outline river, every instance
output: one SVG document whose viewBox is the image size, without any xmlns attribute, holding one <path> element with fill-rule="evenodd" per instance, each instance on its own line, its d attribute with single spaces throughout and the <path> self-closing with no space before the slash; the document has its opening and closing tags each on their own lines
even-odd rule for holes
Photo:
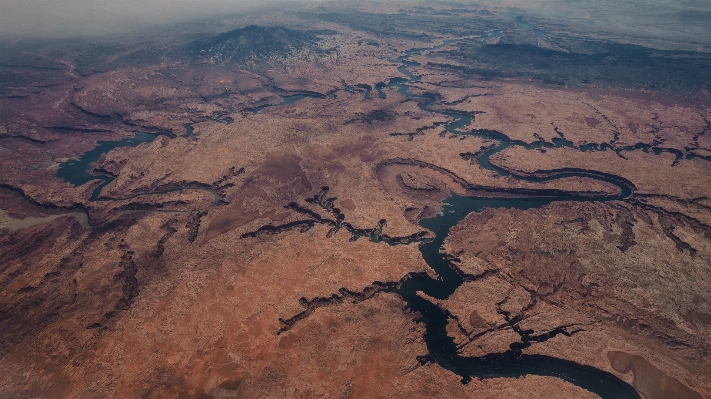
<svg viewBox="0 0 711 399">
<path fill-rule="evenodd" d="M 447 255 L 441 249 L 450 229 L 472 212 L 481 212 L 486 208 L 513 208 L 522 209 L 539 208 L 555 201 L 607 201 L 624 199 L 632 193 L 633 185 L 625 180 L 592 171 L 578 172 L 573 171 L 555 172 L 545 177 L 529 177 L 513 175 L 489 162 L 491 156 L 513 145 L 534 149 L 544 146 L 564 146 L 587 150 L 576 147 L 562 135 L 552 143 L 541 141 L 532 144 L 511 140 L 500 132 L 477 130 L 471 131 L 461 130 L 473 121 L 469 113 L 454 111 L 435 111 L 428 108 L 439 98 L 433 92 L 418 96 L 421 109 L 450 117 L 451 121 L 445 128 L 450 133 L 485 137 L 499 143 L 477 158 L 481 167 L 498 173 L 529 181 L 548 181 L 573 176 L 583 176 L 604 181 L 619 187 L 620 194 L 612 196 L 586 197 L 567 193 L 556 197 L 527 198 L 523 199 L 466 197 L 453 194 L 443 202 L 447 205 L 442 213 L 432 218 L 422 220 L 419 224 L 435 233 L 435 239 L 420 246 L 423 258 L 438 275 L 438 280 L 427 276 L 416 276 L 391 291 L 399 295 L 406 303 L 409 310 L 419 313 L 426 328 L 424 337 L 432 361 L 462 377 L 464 383 L 474 378 L 519 377 L 525 375 L 553 376 L 569 382 L 594 393 L 605 399 L 641 398 L 632 386 L 612 374 L 596 368 L 546 356 L 522 354 L 522 350 L 531 345 L 531 334 L 510 325 L 521 337 L 521 341 L 505 352 L 479 357 L 461 357 L 452 338 L 447 335 L 447 315 L 441 308 L 418 295 L 418 291 L 440 300 L 447 299 L 465 281 L 451 268 Z M 413 97 L 405 83 L 418 81 L 420 77 L 409 71 L 408 67 L 419 65 L 407 57 L 421 53 L 425 49 L 409 50 L 405 55 L 390 61 L 402 63 L 398 70 L 410 79 L 395 78 L 375 86 L 381 99 L 385 97 L 384 88 L 393 87 L 403 94 Z M 440 48 L 452 42 L 445 42 Z"/>
<path fill-rule="evenodd" d="M 574 176 L 581 176 L 601 180 L 620 187 L 620 194 L 594 197 L 566 194 L 551 196 L 549 192 L 539 198 L 522 199 L 465 197 L 453 194 L 445 200 L 445 209 L 440 215 L 420 221 L 420 225 L 436 233 L 433 240 L 420 246 L 423 258 L 439 277 L 417 276 L 390 290 L 400 296 L 411 311 L 420 313 L 426 329 L 424 338 L 433 362 L 461 376 L 464 383 L 474 378 L 517 377 L 525 375 L 554 376 L 595 393 L 604 399 L 639 399 L 639 395 L 632 386 L 610 373 L 588 366 L 550 357 L 523 354 L 522 350 L 530 345 L 532 337 L 512 324 L 512 328 L 521 335 L 521 341 L 506 352 L 479 357 L 464 357 L 459 355 L 455 344 L 446 332 L 447 316 L 441 308 L 416 294 L 420 292 L 441 300 L 448 298 L 464 281 L 451 267 L 446 254 L 441 249 L 450 229 L 472 212 L 480 212 L 487 208 L 512 208 L 523 209 L 538 208 L 556 201 L 607 201 L 624 199 L 632 193 L 634 186 L 626 180 L 594 171 L 565 171 L 553 172 L 543 178 L 515 175 L 488 162 L 491 156 L 511 146 L 521 146 L 532 150 L 543 147 L 572 147 L 581 151 L 612 150 L 611 146 L 584 145 L 576 147 L 561 134 L 551 142 L 538 141 L 531 144 L 510 139 L 500 132 L 485 130 L 464 130 L 472 121 L 472 116 L 466 112 L 450 110 L 439 111 L 428 108 L 440 98 L 436 93 L 411 94 L 407 83 L 417 82 L 422 78 L 408 69 L 419 64 L 409 58 L 427 51 L 445 47 L 455 41 L 451 39 L 436 47 L 408 50 L 403 56 L 388 60 L 400 64 L 397 70 L 408 78 L 396 77 L 374 85 L 378 98 L 386 98 L 384 89 L 391 88 L 417 101 L 422 110 L 446 116 L 451 120 L 445 127 L 449 133 L 484 137 L 498 143 L 478 158 L 480 167 L 517 179 L 538 182 L 554 180 Z M 157 136 L 138 133 L 134 137 L 114 142 L 99 142 L 96 148 L 82 155 L 80 159 L 63 163 L 58 170 L 58 176 L 73 184 L 82 184 L 97 178 L 105 181 L 93 191 L 90 201 L 98 200 L 101 189 L 114 178 L 92 175 L 90 163 L 98 159 L 100 155 L 114 148 L 152 141 Z M 339 90 L 364 92 L 364 100 L 371 100 L 371 87 L 367 85 L 357 85 L 323 94 L 306 92 L 282 96 L 282 101 L 277 104 L 262 105 L 244 110 L 256 114 L 267 107 L 288 105 L 306 98 L 333 99 Z M 667 150 L 650 147 L 624 148 L 615 151 L 652 149 L 657 154 Z M 190 126 L 184 137 L 189 137 L 193 132 Z"/>
</svg>

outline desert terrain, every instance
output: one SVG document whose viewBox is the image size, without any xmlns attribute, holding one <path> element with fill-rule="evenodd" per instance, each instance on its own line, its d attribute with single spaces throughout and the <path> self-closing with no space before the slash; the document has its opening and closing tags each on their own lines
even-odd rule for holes
<svg viewBox="0 0 711 399">
<path fill-rule="evenodd" d="M 665 36 L 643 23 L 595 31 L 581 14 L 603 16 L 594 8 L 577 10 L 566 23 L 526 9 L 495 2 L 476 6 L 369 4 L 354 8 L 331 3 L 225 19 L 219 24 L 156 32 L 129 40 L 85 39 L 63 43 L 3 42 L 0 54 L 0 397 L 6 398 L 228 398 L 405 397 L 480 398 L 711 398 L 711 57 L 706 36 Z"/>
</svg>

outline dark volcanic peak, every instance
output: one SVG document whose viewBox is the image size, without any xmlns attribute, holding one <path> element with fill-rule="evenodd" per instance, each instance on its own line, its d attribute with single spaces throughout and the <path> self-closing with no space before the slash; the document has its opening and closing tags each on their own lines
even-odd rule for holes
<svg viewBox="0 0 711 399">
<path fill-rule="evenodd" d="M 316 48 L 323 32 L 311 32 L 294 30 L 281 27 L 263 27 L 251 25 L 246 27 L 220 34 L 212 38 L 192 43 L 182 53 L 188 57 L 193 62 L 213 64 L 230 63 L 238 63 L 252 60 L 265 59 L 283 59 L 301 50 Z"/>
</svg>

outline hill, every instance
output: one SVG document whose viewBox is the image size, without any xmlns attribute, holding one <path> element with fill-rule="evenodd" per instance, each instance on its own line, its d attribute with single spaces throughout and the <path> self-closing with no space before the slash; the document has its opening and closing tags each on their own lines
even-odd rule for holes
<svg viewBox="0 0 711 399">
<path fill-rule="evenodd" d="M 321 39 L 322 32 L 301 31 L 279 27 L 263 27 L 251 25 L 243 28 L 223 33 L 208 39 L 194 42 L 179 51 L 179 55 L 189 58 L 191 62 L 212 64 L 233 63 L 241 63 L 247 61 L 280 58 L 285 58 L 294 53 L 304 49 L 313 49 Z"/>
</svg>

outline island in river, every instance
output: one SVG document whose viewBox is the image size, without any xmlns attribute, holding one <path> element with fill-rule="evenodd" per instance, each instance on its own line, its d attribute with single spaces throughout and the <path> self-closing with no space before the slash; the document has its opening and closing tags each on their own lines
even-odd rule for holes
<svg viewBox="0 0 711 399">
<path fill-rule="evenodd" d="M 687 11 L 639 9 L 635 24 L 620 24 L 613 16 L 631 9 L 560 3 L 568 16 L 494 2 L 480 5 L 304 5 L 295 10 L 270 11 L 126 39 L 78 39 L 60 44 L 37 40 L 2 43 L 0 55 L 0 392 L 9 397 L 207 397 L 272 398 L 276 397 L 711 398 L 711 31 L 701 26 L 695 35 L 650 29 L 663 14 L 671 28 L 694 24 Z M 604 29 L 587 24 L 585 14 L 604 22 Z"/>
</svg>

